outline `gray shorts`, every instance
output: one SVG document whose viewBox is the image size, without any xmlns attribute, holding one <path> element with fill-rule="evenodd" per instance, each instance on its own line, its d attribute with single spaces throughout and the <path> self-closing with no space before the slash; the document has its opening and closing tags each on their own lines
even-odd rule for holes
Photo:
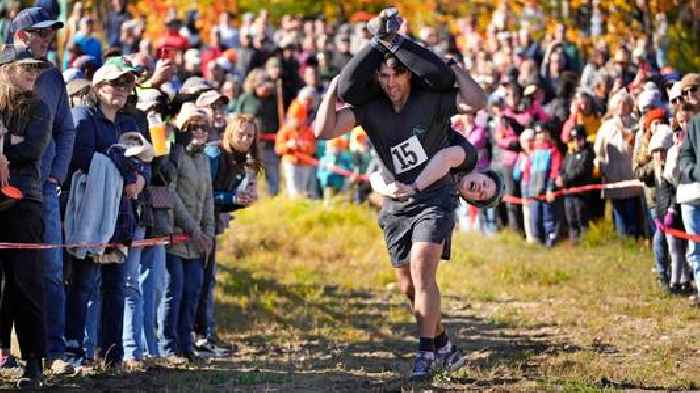
<svg viewBox="0 0 700 393">
<path fill-rule="evenodd" d="M 456 197 L 448 195 L 437 198 L 430 198 L 422 202 L 418 202 L 410 200 L 405 202 L 387 201 L 379 214 L 379 224 L 384 233 L 384 237 L 393 267 L 400 267 L 410 262 L 410 251 L 414 242 L 426 242 L 444 244 L 441 259 L 449 261 L 451 248 L 451 237 L 455 222 L 454 210 L 456 201 Z"/>
</svg>

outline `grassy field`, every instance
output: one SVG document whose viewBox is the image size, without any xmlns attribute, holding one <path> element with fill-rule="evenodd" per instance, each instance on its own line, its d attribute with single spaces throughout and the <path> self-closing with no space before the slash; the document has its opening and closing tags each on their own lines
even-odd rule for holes
<svg viewBox="0 0 700 393">
<path fill-rule="evenodd" d="M 466 367 L 453 375 L 439 375 L 432 384 L 415 386 L 406 382 L 415 349 L 414 324 L 403 299 L 399 296 L 374 213 L 369 208 L 339 203 L 329 207 L 315 202 L 268 199 L 237 215 L 228 232 L 220 239 L 217 317 L 220 337 L 239 346 L 235 356 L 195 368 L 157 367 L 145 372 L 51 380 L 55 389 L 62 391 L 176 392 L 269 391 L 287 392 L 374 391 L 555 391 L 588 392 L 624 389 L 679 390 L 700 388 L 700 310 L 691 308 L 687 299 L 665 295 L 655 285 L 651 254 L 645 244 L 617 239 L 608 224 L 595 225 L 579 247 L 564 243 L 551 250 L 528 244 L 509 232 L 489 238 L 474 234 L 455 234 L 452 261 L 440 266 L 439 277 L 447 330 L 470 358 Z"/>
</svg>

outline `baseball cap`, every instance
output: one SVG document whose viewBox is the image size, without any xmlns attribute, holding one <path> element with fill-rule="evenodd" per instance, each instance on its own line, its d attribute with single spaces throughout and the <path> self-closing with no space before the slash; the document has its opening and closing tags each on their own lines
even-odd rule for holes
<svg viewBox="0 0 700 393">
<path fill-rule="evenodd" d="M 104 65 L 113 65 L 126 72 L 137 74 L 142 70 L 134 66 L 130 60 L 123 56 L 111 56 L 106 59 Z"/>
<path fill-rule="evenodd" d="M 156 105 L 159 104 L 159 100 L 162 94 L 159 90 L 150 88 L 146 89 L 139 89 L 137 92 L 137 100 L 136 107 L 140 110 L 146 112 L 152 108 Z"/>
<path fill-rule="evenodd" d="M 46 67 L 50 66 L 46 61 L 35 59 L 30 49 L 24 46 L 8 44 L 4 46 L 0 52 L 0 65 L 12 63 L 25 64 L 38 64 Z"/>
<path fill-rule="evenodd" d="M 12 22 L 12 31 L 14 32 L 31 29 L 49 28 L 58 29 L 64 26 L 63 22 L 51 18 L 47 11 L 41 7 L 30 7 L 19 12 Z"/>
<path fill-rule="evenodd" d="M 117 144 L 125 149 L 124 156 L 127 157 L 136 157 L 142 161 L 148 163 L 152 161 L 155 155 L 152 145 L 148 142 L 142 134 L 138 132 L 126 132 L 121 134 Z"/>
<path fill-rule="evenodd" d="M 201 92 L 213 89 L 210 83 L 203 78 L 199 77 L 190 77 L 184 82 L 180 90 L 180 94 L 192 95 L 201 93 Z"/>
<path fill-rule="evenodd" d="M 639 95 L 637 99 L 638 101 L 638 108 L 640 112 L 645 112 L 647 109 L 660 106 L 660 94 L 658 90 L 643 90 Z"/>
<path fill-rule="evenodd" d="M 90 88 L 91 84 L 87 79 L 81 78 L 75 78 L 68 82 L 66 86 L 67 93 L 69 97 L 86 91 Z"/>
<path fill-rule="evenodd" d="M 114 64 L 105 64 L 97 70 L 93 76 L 92 84 L 95 86 L 101 83 L 110 81 L 118 79 L 124 75 L 128 75 L 134 77 L 133 73 L 126 69 L 123 69 Z"/>
<path fill-rule="evenodd" d="M 194 103 L 186 102 L 182 106 L 180 111 L 176 119 L 176 126 L 181 132 L 188 121 L 198 118 L 202 119 L 206 121 L 208 117 L 207 113 L 202 109 L 197 107 Z"/>
<path fill-rule="evenodd" d="M 197 99 L 195 105 L 200 108 L 207 108 L 216 102 L 221 101 L 225 104 L 229 103 L 228 97 L 221 95 L 218 91 L 214 90 L 210 90 L 201 94 Z"/>
</svg>

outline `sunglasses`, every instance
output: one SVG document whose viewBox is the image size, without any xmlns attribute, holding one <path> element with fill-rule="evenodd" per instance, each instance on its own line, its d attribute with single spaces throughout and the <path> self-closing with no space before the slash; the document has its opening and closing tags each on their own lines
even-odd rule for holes
<svg viewBox="0 0 700 393">
<path fill-rule="evenodd" d="M 205 124 L 189 124 L 186 129 L 187 132 L 191 132 L 193 133 L 197 132 L 208 133 L 208 126 Z"/>
<path fill-rule="evenodd" d="M 696 93 L 698 89 L 698 86 L 693 86 L 693 87 L 686 89 L 682 91 L 682 95 L 685 96 L 689 95 L 691 93 Z"/>
<path fill-rule="evenodd" d="M 54 32 L 53 29 L 31 29 L 26 31 L 28 32 L 27 33 L 43 39 L 49 38 Z"/>
<path fill-rule="evenodd" d="M 682 101 L 682 97 L 677 97 L 670 100 L 671 104 L 676 105 L 680 104 Z"/>
<path fill-rule="evenodd" d="M 23 63 L 25 64 L 20 64 L 20 68 L 25 72 L 32 73 L 38 73 L 43 71 L 47 68 L 42 64 L 38 63 Z"/>
<path fill-rule="evenodd" d="M 110 81 L 109 80 L 109 85 L 116 88 L 131 88 L 133 85 L 133 79 L 124 77 L 120 77 L 120 78 Z"/>
</svg>

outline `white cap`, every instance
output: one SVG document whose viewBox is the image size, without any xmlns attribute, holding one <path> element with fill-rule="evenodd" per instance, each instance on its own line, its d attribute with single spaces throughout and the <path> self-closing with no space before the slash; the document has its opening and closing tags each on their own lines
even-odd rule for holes
<svg viewBox="0 0 700 393">
<path fill-rule="evenodd" d="M 674 82 L 671 88 L 668 93 L 669 101 L 671 101 L 681 96 L 682 96 L 681 81 L 676 81 L 678 82 Z"/>
<path fill-rule="evenodd" d="M 648 146 L 648 151 L 651 155 L 651 153 L 656 150 L 666 150 L 672 146 L 673 142 L 673 133 L 670 126 L 666 124 L 657 124 Z"/>
</svg>

